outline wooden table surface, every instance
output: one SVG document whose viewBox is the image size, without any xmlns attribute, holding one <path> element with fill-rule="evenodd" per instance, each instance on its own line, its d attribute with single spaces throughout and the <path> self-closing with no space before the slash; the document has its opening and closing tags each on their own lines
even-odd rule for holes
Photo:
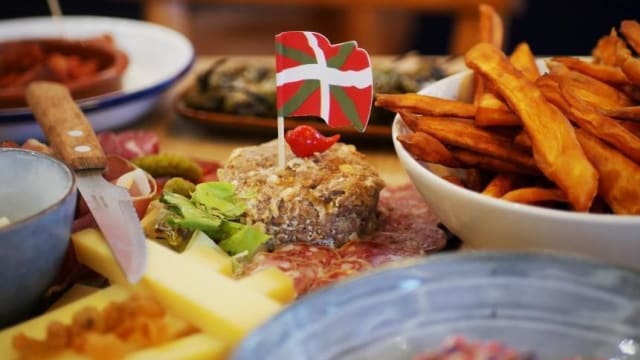
<svg viewBox="0 0 640 360">
<path fill-rule="evenodd" d="M 242 136 L 241 130 L 233 133 L 216 129 L 179 116 L 173 109 L 173 102 L 180 92 L 193 81 L 195 76 L 215 59 L 210 56 L 200 56 L 196 61 L 189 73 L 163 95 L 155 108 L 138 121 L 127 127 L 126 129 L 135 129 L 150 130 L 160 135 L 160 151 L 182 154 L 210 160 L 225 161 L 232 150 L 239 147 L 255 145 L 277 137 L 275 130 L 271 138 L 268 134 L 260 137 L 253 135 Z M 372 165 L 379 171 L 380 175 L 388 185 L 399 185 L 410 181 L 397 158 L 390 141 L 386 144 L 358 145 L 358 149 L 365 154 Z"/>
</svg>

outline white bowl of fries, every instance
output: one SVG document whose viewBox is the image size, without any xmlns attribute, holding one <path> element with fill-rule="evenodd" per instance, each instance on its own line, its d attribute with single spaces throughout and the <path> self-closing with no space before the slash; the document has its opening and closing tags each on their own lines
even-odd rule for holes
<svg viewBox="0 0 640 360">
<path fill-rule="evenodd" d="M 400 99 L 385 99 L 387 108 L 393 108 L 399 113 L 393 124 L 392 133 L 394 146 L 400 161 L 418 190 L 445 226 L 462 240 L 466 247 L 474 249 L 555 251 L 600 259 L 619 265 L 640 268 L 640 163 L 625 153 L 636 149 L 620 150 L 612 145 L 592 147 L 591 143 L 603 144 L 610 130 L 606 122 L 587 131 L 572 119 L 576 130 L 569 126 L 563 129 L 573 134 L 573 143 L 583 147 L 583 166 L 567 162 L 562 166 L 552 166 L 553 175 L 570 179 L 551 180 L 536 156 L 532 157 L 532 137 L 523 143 L 521 133 L 532 134 L 516 126 L 485 127 L 475 124 L 476 111 L 470 101 L 474 90 L 473 71 L 465 71 L 426 86 L 419 94 L 441 99 L 459 100 L 468 104 L 441 104 L 436 101 L 424 104 L 425 111 L 415 107 L 415 99 L 407 99 L 403 106 L 393 102 Z M 500 96 L 517 117 L 537 106 L 534 93 L 504 96 L 504 91 Z M 570 96 L 577 94 L 570 81 L 562 78 L 574 76 L 557 63 L 550 63 L 552 78 L 562 85 L 558 94 Z M 444 123 L 457 121 L 458 125 L 466 122 L 482 132 L 465 134 L 464 123 L 462 130 Z M 591 178 L 581 177 L 571 179 L 578 166 L 590 167 Z M 536 139 L 545 148 L 545 141 L 559 141 L 556 131 Z M 499 147 L 497 155 L 484 147 L 485 135 Z M 625 143 L 640 143 L 639 134 L 626 132 Z M 549 72 L 544 62 L 538 61 L 538 68 L 542 75 Z M 579 100 L 571 99 L 570 106 L 578 106 L 580 111 L 586 111 Z M 484 81 L 490 81 L 492 90 L 500 80 L 491 79 L 483 73 Z M 506 188 L 494 193 L 492 187 L 501 182 Z M 502 79 L 507 72 L 498 68 L 496 78 Z M 592 91 L 590 85 L 581 84 L 580 91 Z M 587 204 L 581 205 L 584 193 L 590 194 Z M 421 122 L 431 122 L 430 126 L 416 125 Z M 473 117 L 463 114 L 473 109 Z M 386 104 L 377 97 L 377 105 Z M 538 82 L 530 81 L 539 89 Z M 522 106 L 517 112 L 514 106 Z M 569 156 L 563 152 L 557 156 Z"/>
</svg>

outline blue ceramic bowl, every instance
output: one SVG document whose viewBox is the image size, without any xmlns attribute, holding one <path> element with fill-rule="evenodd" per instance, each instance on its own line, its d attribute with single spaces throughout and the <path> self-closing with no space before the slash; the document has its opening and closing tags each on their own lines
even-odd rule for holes
<svg viewBox="0 0 640 360">
<path fill-rule="evenodd" d="M 474 341 L 496 340 L 522 351 L 533 351 L 539 360 L 559 360 L 581 355 L 586 359 L 640 359 L 640 272 L 577 258 L 546 254 L 520 253 L 460 253 L 452 255 L 434 255 L 423 261 L 357 278 L 308 296 L 295 303 L 248 336 L 235 351 L 233 360 L 262 359 L 348 359 L 412 359 L 421 352 L 438 348 L 446 338 L 452 335 L 460 335 Z"/>
<path fill-rule="evenodd" d="M 77 198 L 74 176 L 70 169 L 63 163 L 47 155 L 35 152 L 17 149 L 0 149 L 0 217 L 7 217 L 11 223 L 0 228 L 0 329 L 32 315 L 37 308 L 42 296 L 54 279 L 62 263 L 69 244 L 69 239 Z"/>
</svg>

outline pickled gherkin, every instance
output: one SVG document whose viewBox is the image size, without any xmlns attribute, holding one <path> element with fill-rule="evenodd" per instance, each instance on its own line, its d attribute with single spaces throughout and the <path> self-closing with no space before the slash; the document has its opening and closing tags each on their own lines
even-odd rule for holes
<svg viewBox="0 0 640 360">
<path fill-rule="evenodd" d="M 190 197 L 191 193 L 195 190 L 195 184 L 192 182 L 181 177 L 173 177 L 168 180 L 165 184 L 162 190 L 169 192 L 176 193 L 186 197 Z"/>
<path fill-rule="evenodd" d="M 167 153 L 166 153 L 143 156 L 132 160 L 134 164 L 146 171 L 154 177 L 168 176 L 173 177 L 180 177 L 196 183 L 202 176 L 202 170 L 198 163 L 192 159 L 183 155 Z"/>
</svg>

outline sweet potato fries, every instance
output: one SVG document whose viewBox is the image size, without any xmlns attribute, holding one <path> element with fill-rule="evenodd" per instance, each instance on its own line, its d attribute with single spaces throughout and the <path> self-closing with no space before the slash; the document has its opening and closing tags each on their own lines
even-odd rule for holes
<svg viewBox="0 0 640 360">
<path fill-rule="evenodd" d="M 516 202 L 584 212 L 601 212 L 617 214 L 640 214 L 640 61 L 640 24 L 632 19 L 620 23 L 620 36 L 616 29 L 599 39 L 594 47 L 591 58 L 559 57 L 548 59 L 546 73 L 540 74 L 533 54 L 527 43 L 520 43 L 509 57 L 501 50 L 501 24 L 484 4 L 479 11 L 487 20 L 481 23 L 480 41 L 465 54 L 465 62 L 473 72 L 473 103 L 453 99 L 442 99 L 418 94 L 394 95 L 378 94 L 375 105 L 398 112 L 403 121 L 412 132 L 400 135 L 398 139 L 417 160 L 453 168 L 473 169 L 475 177 L 485 181 L 479 188 L 475 180 L 473 188 L 488 196 Z M 462 178 L 452 182 L 470 187 Z"/>
</svg>

